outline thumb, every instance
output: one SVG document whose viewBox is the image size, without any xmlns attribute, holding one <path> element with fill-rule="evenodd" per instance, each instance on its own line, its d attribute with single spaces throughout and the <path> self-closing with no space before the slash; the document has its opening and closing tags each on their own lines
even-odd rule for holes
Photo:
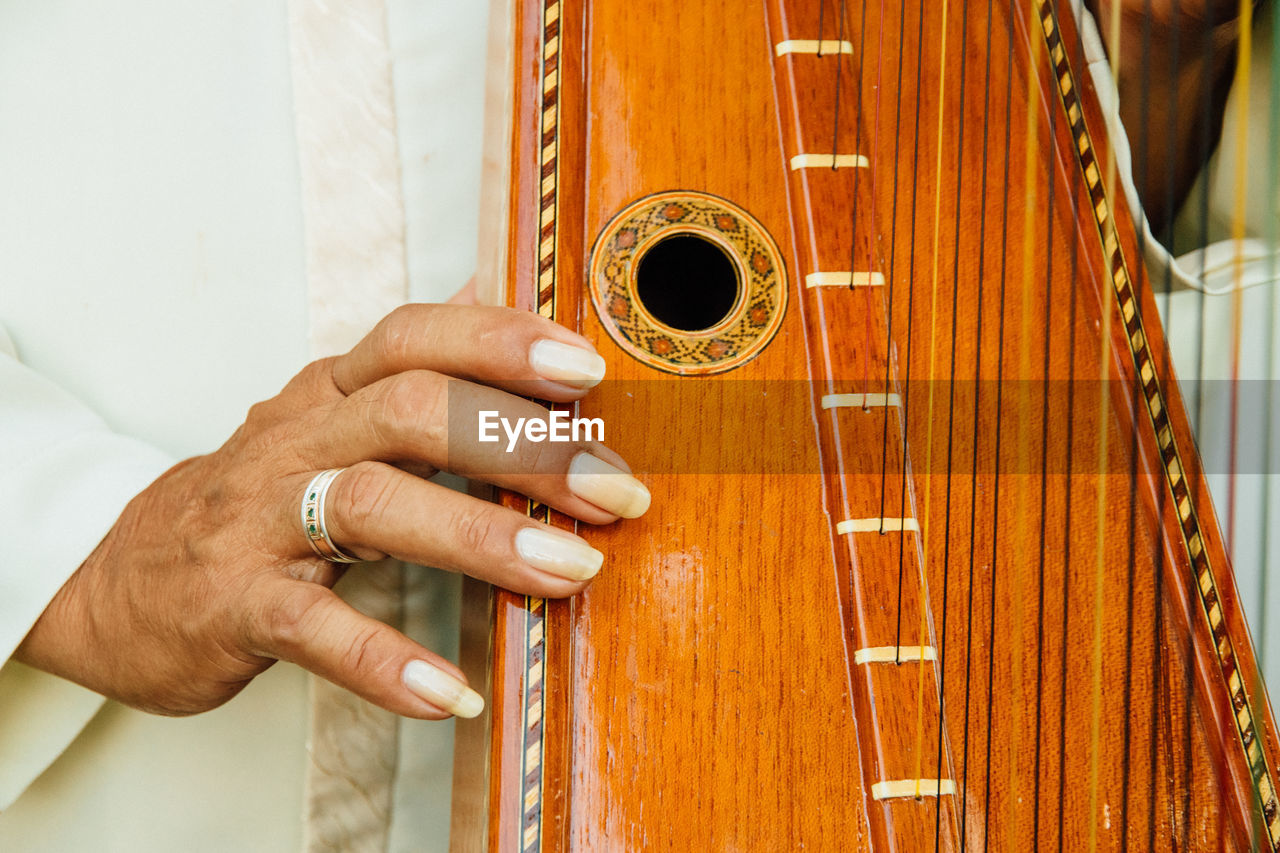
<svg viewBox="0 0 1280 853">
<path fill-rule="evenodd" d="M 281 581 L 266 615 L 266 635 L 262 644 L 265 656 L 292 662 L 377 705 L 402 716 L 436 720 L 452 715 L 469 718 L 479 715 L 484 709 L 484 699 L 467 685 L 465 677 L 457 667 L 383 623 L 361 614 L 325 587 L 302 581 Z"/>
</svg>

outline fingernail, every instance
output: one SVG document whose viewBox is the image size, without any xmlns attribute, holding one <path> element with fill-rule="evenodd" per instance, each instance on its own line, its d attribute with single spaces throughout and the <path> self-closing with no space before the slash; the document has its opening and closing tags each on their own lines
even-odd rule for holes
<svg viewBox="0 0 1280 853">
<path fill-rule="evenodd" d="M 594 387 L 604 378 L 606 367 L 604 359 L 596 353 L 584 348 L 549 339 L 542 339 L 532 344 L 529 354 L 529 361 L 534 370 L 545 379 L 584 389 Z"/>
<path fill-rule="evenodd" d="M 567 579 L 581 581 L 594 577 L 602 566 L 603 554 L 575 537 L 568 536 L 548 527 L 524 527 L 516 534 L 515 541 L 517 551 L 521 558 L 536 568 Z"/>
<path fill-rule="evenodd" d="M 457 717 L 474 718 L 484 710 L 484 700 L 480 695 L 450 674 L 424 661 L 417 660 L 407 663 L 402 672 L 402 680 L 406 687 L 417 696 Z"/>
<path fill-rule="evenodd" d="M 607 511 L 625 518 L 635 518 L 645 513 L 649 507 L 651 499 L 649 491 L 640 481 L 609 463 L 587 452 L 580 452 L 571 461 L 567 480 L 570 491 L 577 496 Z"/>
</svg>

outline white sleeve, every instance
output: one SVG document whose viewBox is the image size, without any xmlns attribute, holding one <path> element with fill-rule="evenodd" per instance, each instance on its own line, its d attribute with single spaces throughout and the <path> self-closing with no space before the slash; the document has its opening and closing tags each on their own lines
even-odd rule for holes
<svg viewBox="0 0 1280 853">
<path fill-rule="evenodd" d="M 97 415 L 46 379 L 18 362 L 9 338 L 0 327 L 0 648 L 5 662 L 0 670 L 0 810 L 8 806 L 75 738 L 104 700 L 96 694 L 8 659 L 62 585 L 99 543 L 129 501 L 174 463 L 165 453 L 143 442 L 114 433 Z"/>
</svg>

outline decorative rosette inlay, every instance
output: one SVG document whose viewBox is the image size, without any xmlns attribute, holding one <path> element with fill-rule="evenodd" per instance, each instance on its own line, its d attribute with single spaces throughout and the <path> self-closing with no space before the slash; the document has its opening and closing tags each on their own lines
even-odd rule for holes
<svg viewBox="0 0 1280 853">
<path fill-rule="evenodd" d="M 728 371 L 750 360 L 768 344 L 780 325 L 785 312 L 787 295 L 786 273 L 779 249 L 760 223 L 743 210 L 718 197 L 700 193 L 669 192 L 640 199 L 615 215 L 598 237 L 591 256 L 590 279 L 592 302 L 602 323 L 615 342 L 634 357 L 655 368 L 683 375 L 709 374 Z M 684 235 L 699 237 L 717 246 L 731 262 L 737 275 L 737 299 L 726 315 L 708 328 L 692 331 L 677 329 L 656 319 L 638 296 L 637 271 L 647 251 L 666 239 Z"/>
</svg>

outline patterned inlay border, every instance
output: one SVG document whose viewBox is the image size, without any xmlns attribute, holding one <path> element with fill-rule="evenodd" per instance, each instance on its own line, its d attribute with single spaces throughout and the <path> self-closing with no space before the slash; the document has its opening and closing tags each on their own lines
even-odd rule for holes
<svg viewBox="0 0 1280 853">
<path fill-rule="evenodd" d="M 1226 627 L 1213 570 L 1204 547 L 1201 526 L 1169 419 L 1163 390 L 1150 351 L 1139 306 L 1114 223 L 1111 208 L 1061 36 L 1056 6 L 1053 0 L 1036 0 L 1044 39 L 1057 82 L 1058 97 L 1070 124 L 1076 158 L 1088 187 L 1097 232 L 1102 245 L 1133 362 L 1161 454 L 1162 465 L 1179 520 L 1183 542 L 1192 567 L 1198 599 L 1215 644 L 1215 657 L 1231 698 L 1236 732 L 1251 774 L 1254 792 L 1266 826 L 1271 850 L 1280 850 L 1280 820 L 1274 783 L 1259 738 L 1254 709 L 1238 667 L 1235 649 Z"/>
<path fill-rule="evenodd" d="M 559 56 L 561 0 L 544 0 L 541 45 L 542 55 L 540 89 L 542 96 L 540 115 L 538 159 L 540 179 L 539 184 L 537 270 L 535 309 L 543 317 L 555 320 L 557 271 L 556 240 L 558 201 Z M 525 596 L 524 666 L 521 709 L 522 728 L 521 783 L 521 831 L 517 841 L 520 853 L 533 853 L 542 849 L 544 764 L 546 738 L 544 712 L 547 639 L 545 628 L 546 599 Z M 550 510 L 546 505 L 530 500 L 527 509 L 528 516 L 550 523 Z"/>
<path fill-rule="evenodd" d="M 615 215 L 602 230 L 592 251 L 588 278 L 593 306 L 606 332 L 628 354 L 650 367 L 681 375 L 713 374 L 734 369 L 756 357 L 779 330 L 787 307 L 787 278 L 781 252 L 761 223 L 743 209 L 722 198 L 704 192 L 668 191 L 637 199 Z M 638 269 L 641 258 L 652 248 L 669 237 L 695 235 L 718 247 L 735 268 L 739 291 L 733 309 L 712 327 L 696 332 L 681 331 L 660 322 L 646 310 L 638 294 Z"/>
</svg>

